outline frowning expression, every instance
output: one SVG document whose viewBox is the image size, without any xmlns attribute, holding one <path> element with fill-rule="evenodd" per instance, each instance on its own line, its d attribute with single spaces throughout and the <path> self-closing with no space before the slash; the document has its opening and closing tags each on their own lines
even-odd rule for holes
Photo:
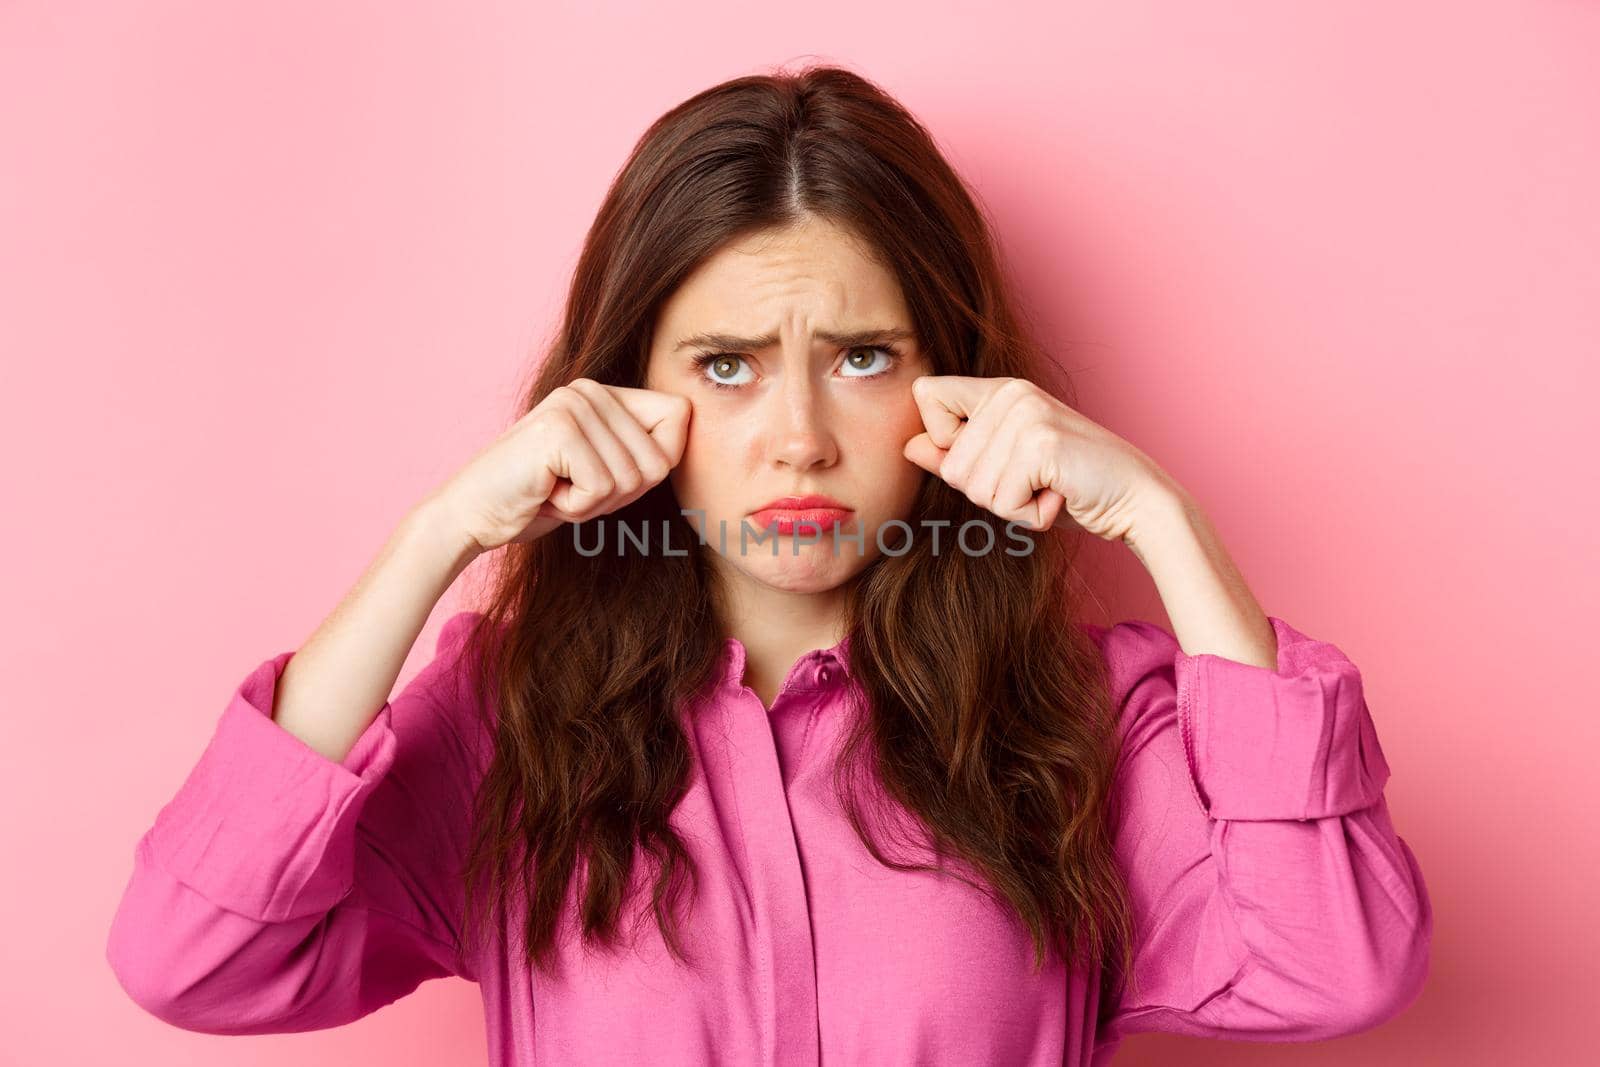
<svg viewBox="0 0 1600 1067">
<path fill-rule="evenodd" d="M 878 557 L 877 529 L 888 520 L 907 518 L 925 472 L 903 457 L 903 445 L 924 428 L 911 392 L 912 379 L 932 371 L 919 344 L 898 281 L 853 234 L 818 218 L 733 241 L 706 259 L 662 305 L 652 336 L 645 387 L 687 396 L 693 407 L 685 455 L 670 477 L 680 507 L 704 513 L 704 537 L 729 568 L 748 578 L 786 590 L 813 592 L 835 588 Z M 773 501 L 821 495 L 840 506 L 832 510 L 803 506 L 764 511 Z M 740 535 L 744 523 L 753 531 L 774 530 L 761 541 Z M 839 537 L 808 523 L 838 524 Z M 899 543 L 893 529 L 884 534 L 885 544 Z M 797 533 L 787 533 L 787 520 L 799 520 Z"/>
</svg>

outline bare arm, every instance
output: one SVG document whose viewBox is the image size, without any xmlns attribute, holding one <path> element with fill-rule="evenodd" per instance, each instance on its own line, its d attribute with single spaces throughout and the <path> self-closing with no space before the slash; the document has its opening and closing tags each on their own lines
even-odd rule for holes
<svg viewBox="0 0 1600 1067">
<path fill-rule="evenodd" d="M 1208 515 L 1184 488 L 1161 472 L 1141 494 L 1124 541 L 1152 577 L 1183 651 L 1191 655 L 1209 653 L 1273 671 L 1278 663 L 1275 631 L 1222 542 Z"/>
<path fill-rule="evenodd" d="M 283 671 L 273 708 L 273 720 L 331 761 L 341 762 L 384 704 L 421 630 L 442 595 L 482 549 L 434 495 L 407 514 L 352 589 L 303 644 Z"/>
<path fill-rule="evenodd" d="M 477 555 L 512 541 L 530 541 L 569 521 L 577 521 L 621 507 L 664 479 L 683 451 L 691 405 L 683 397 L 646 390 L 604 386 L 587 378 L 557 389 L 407 514 L 353 588 L 299 649 L 284 671 L 271 716 L 279 725 L 334 762 L 342 760 L 384 705 L 419 633 L 441 596 Z"/>
</svg>

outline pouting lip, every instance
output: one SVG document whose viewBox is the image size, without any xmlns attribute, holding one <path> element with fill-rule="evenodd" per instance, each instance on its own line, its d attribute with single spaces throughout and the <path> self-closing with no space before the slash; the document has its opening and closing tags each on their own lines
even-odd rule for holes
<svg viewBox="0 0 1600 1067">
<path fill-rule="evenodd" d="M 749 514 L 753 515 L 763 511 L 776 510 L 795 510 L 834 509 L 846 511 L 853 511 L 849 507 L 826 495 L 810 494 L 812 495 L 781 497 L 753 510 Z"/>
</svg>

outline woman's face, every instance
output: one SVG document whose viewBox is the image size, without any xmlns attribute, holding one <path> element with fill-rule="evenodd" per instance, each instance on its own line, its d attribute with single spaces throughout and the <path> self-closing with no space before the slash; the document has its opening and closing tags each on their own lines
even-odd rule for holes
<svg viewBox="0 0 1600 1067">
<path fill-rule="evenodd" d="M 877 531 L 886 520 L 907 518 L 925 472 L 903 456 L 903 445 L 924 428 L 911 392 L 911 381 L 932 368 L 915 339 L 898 281 L 847 233 L 826 222 L 811 221 L 732 242 L 702 263 L 662 306 L 652 337 L 645 387 L 688 397 L 693 410 L 684 457 L 669 476 L 680 507 L 732 573 L 792 593 L 836 589 L 877 557 Z M 776 499 L 812 495 L 828 496 L 850 511 L 840 522 L 838 536 L 803 526 L 793 534 L 767 532 L 770 515 L 755 514 Z M 896 546 L 904 531 L 889 530 L 883 540 Z"/>
</svg>

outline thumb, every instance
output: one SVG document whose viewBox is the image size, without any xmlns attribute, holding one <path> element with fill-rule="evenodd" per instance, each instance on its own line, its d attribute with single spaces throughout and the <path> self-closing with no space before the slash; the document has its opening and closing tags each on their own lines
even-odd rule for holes
<svg viewBox="0 0 1600 1067">
<path fill-rule="evenodd" d="M 929 433 L 924 432 L 910 438 L 902 450 L 905 457 L 928 472 L 938 475 L 940 465 L 947 452 L 934 444 Z"/>
<path fill-rule="evenodd" d="M 627 387 L 607 386 L 623 407 L 656 442 L 674 467 L 680 461 L 686 448 L 688 427 L 692 414 L 692 404 L 683 395 L 655 390 Z"/>
</svg>

